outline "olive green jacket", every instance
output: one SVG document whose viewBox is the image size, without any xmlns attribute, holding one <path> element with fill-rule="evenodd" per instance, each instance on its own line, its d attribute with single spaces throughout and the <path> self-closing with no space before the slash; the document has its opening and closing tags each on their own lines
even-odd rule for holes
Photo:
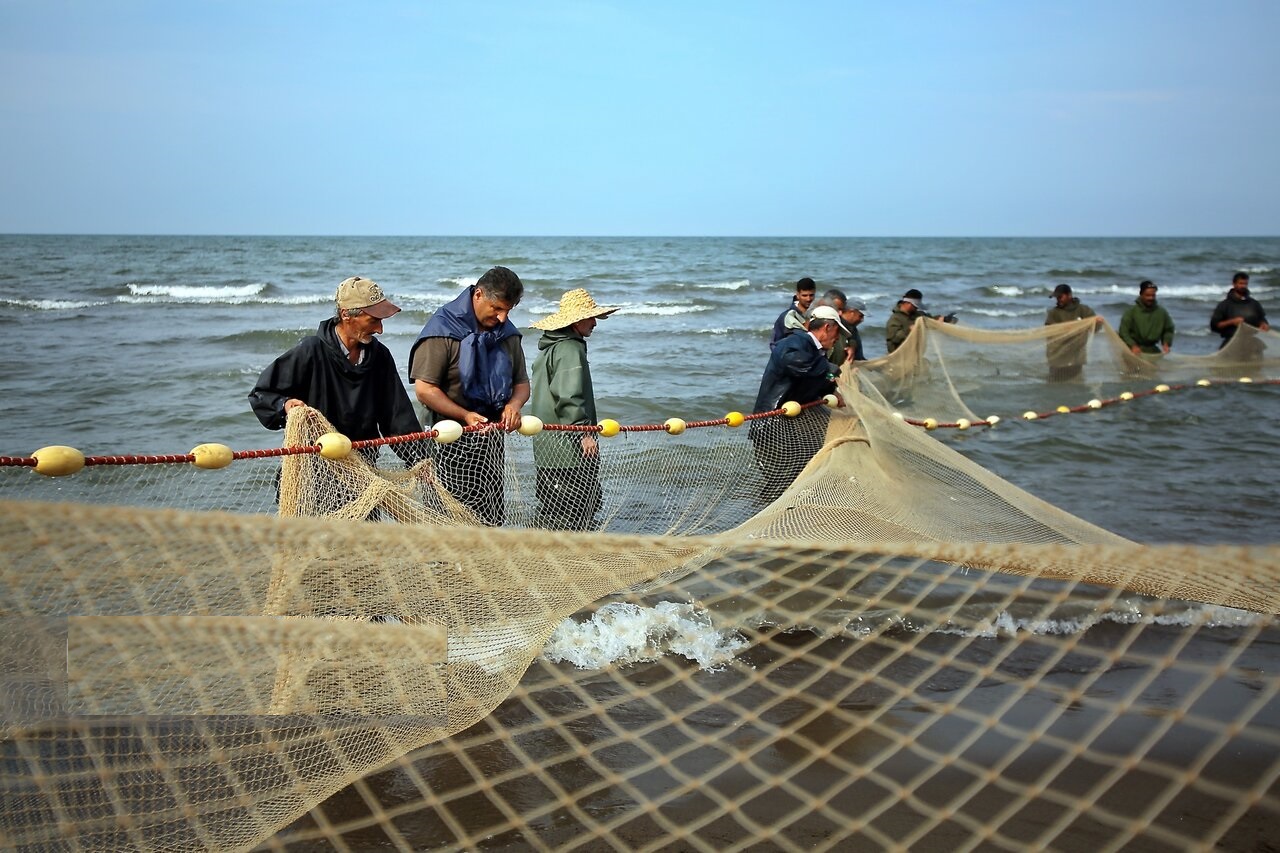
<svg viewBox="0 0 1280 853">
<path fill-rule="evenodd" d="M 544 332 L 538 343 L 539 353 L 530 372 L 532 390 L 530 413 L 547 424 L 592 425 L 597 423 L 593 386 L 587 356 L 586 340 L 569 327 Z M 535 463 L 538 467 L 573 468 L 583 464 L 582 439 L 585 433 L 544 430 L 533 437 Z"/>
<path fill-rule="evenodd" d="M 1139 346 L 1144 352 L 1155 353 L 1161 352 L 1160 344 L 1171 345 L 1173 340 L 1175 328 L 1174 323 L 1166 309 L 1158 304 L 1148 308 L 1136 300 L 1134 305 L 1127 309 L 1122 318 L 1117 334 L 1128 347 Z"/>
</svg>

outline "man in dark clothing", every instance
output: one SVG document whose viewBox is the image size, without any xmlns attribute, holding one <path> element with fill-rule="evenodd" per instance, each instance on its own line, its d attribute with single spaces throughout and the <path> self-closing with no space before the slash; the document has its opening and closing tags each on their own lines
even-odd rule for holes
<svg viewBox="0 0 1280 853">
<path fill-rule="evenodd" d="M 847 299 L 843 308 L 838 307 L 844 329 L 847 330 L 847 336 L 842 335 L 832 353 L 834 363 L 843 364 L 845 357 L 851 351 L 853 361 L 866 361 L 863 344 L 858 327 L 865 318 L 866 314 L 866 304 L 860 298 Z"/>
<path fill-rule="evenodd" d="M 832 287 L 814 302 L 808 313 L 809 318 L 816 316 L 819 308 L 827 307 L 834 310 L 839 321 L 840 329 L 836 342 L 828 354 L 829 359 L 836 364 L 844 364 L 850 351 L 854 361 L 866 361 L 862 341 L 857 326 L 864 320 L 866 308 L 865 303 L 859 299 L 849 299 L 843 291 Z"/>
<path fill-rule="evenodd" d="M 317 332 L 274 360 L 261 374 L 249 397 L 254 413 L 268 429 L 283 429 L 288 412 L 298 406 L 309 406 L 321 412 L 340 433 L 355 441 L 417 433 L 423 431 L 389 350 L 373 336 L 383 332 L 383 321 L 399 311 L 375 282 L 358 276 L 344 280 L 336 290 L 336 315 L 320 323 Z M 409 466 L 423 458 L 423 442 L 411 442 L 389 445 Z M 371 463 L 379 451 L 376 447 L 362 451 Z"/>
<path fill-rule="evenodd" d="M 798 330 L 805 330 L 805 315 L 813 304 L 816 293 L 816 283 L 810 278 L 806 277 L 799 280 L 796 284 L 796 293 L 789 308 L 780 314 L 774 324 L 770 346 L 772 350 L 781 339 Z"/>
<path fill-rule="evenodd" d="M 1228 343 L 1243 323 L 1263 331 L 1269 331 L 1269 327 L 1263 307 L 1257 300 L 1253 299 L 1248 288 L 1249 278 L 1248 273 L 1238 272 L 1233 277 L 1232 286 L 1223 300 L 1215 307 L 1210 320 L 1210 328 L 1222 337 L 1219 350 Z"/>
<path fill-rule="evenodd" d="M 1073 334 L 1067 337 L 1049 340 L 1046 344 L 1046 356 L 1050 367 L 1049 382 L 1069 381 L 1081 377 L 1087 358 L 1088 331 L 1077 335 Z M 1095 326 L 1101 323 L 1093 310 L 1075 297 L 1070 286 L 1064 283 L 1056 286 L 1053 292 L 1055 306 L 1047 310 L 1045 325 L 1057 325 L 1091 317 L 1095 318 Z"/>
<path fill-rule="evenodd" d="M 762 378 L 753 413 L 774 411 L 790 400 L 802 404 L 821 399 L 833 391 L 841 367 L 827 360 L 826 352 L 834 344 L 839 331 L 837 320 L 816 317 L 809 320 L 807 330 L 789 335 L 780 340 L 772 352 Z M 749 433 L 757 459 L 764 476 L 763 498 L 770 501 L 776 499 L 792 482 L 823 444 L 830 414 L 825 407 L 814 407 L 803 411 L 795 418 L 781 416 L 752 420 Z"/>
<path fill-rule="evenodd" d="M 500 265 L 487 271 L 478 281 L 432 315 L 410 351 L 409 377 L 414 381 L 416 397 L 424 405 L 431 425 L 450 419 L 466 426 L 493 424 L 495 428 L 465 433 L 453 443 L 436 445 L 436 472 L 442 485 L 485 524 L 498 527 L 505 520 L 505 432 L 515 431 L 520 423 L 520 410 L 530 397 L 530 384 L 519 331 L 508 317 L 523 295 L 523 284 L 515 273 Z"/>
</svg>

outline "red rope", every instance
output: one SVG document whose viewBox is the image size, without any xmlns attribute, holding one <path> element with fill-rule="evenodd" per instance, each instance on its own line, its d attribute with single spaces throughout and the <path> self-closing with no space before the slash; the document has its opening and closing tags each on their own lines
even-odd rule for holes
<svg viewBox="0 0 1280 853">
<path fill-rule="evenodd" d="M 149 464 L 184 464 L 194 462 L 194 454 L 138 455 L 85 456 L 85 466 Z M 269 458 L 319 453 L 322 449 L 318 445 L 235 451 L 231 454 L 233 460 Z M 352 449 L 362 449 L 433 439 L 439 435 L 437 429 L 391 437 L 353 441 Z M 600 425 L 574 425 L 546 424 L 544 430 L 569 432 L 598 433 L 603 429 Z M 1280 378 L 1243 383 L 1238 380 L 1206 380 L 1196 384 L 1202 387 L 1245 384 L 1262 385 L 1280 385 Z M 32 457 L 0 456 L 0 467 L 36 467 L 39 461 Z M 619 426 L 619 432 L 667 432 L 666 424 Z M 1167 391 L 1158 391 L 1154 388 L 1131 393 L 1130 400 L 1193 387 L 1185 384 L 1167 385 Z M 1085 404 L 1068 408 L 1068 412 L 1052 411 L 1035 413 L 1038 420 L 1061 414 L 1086 412 L 1096 407 Z M 501 429 L 500 424 L 487 422 L 463 427 L 463 432 L 478 433 Z M 785 414 L 779 407 L 771 411 L 743 414 L 743 421 L 770 418 Z M 686 428 L 726 426 L 728 418 L 688 422 Z M 1100 408 L 1127 401 L 1118 397 L 1098 401 Z M 903 418 L 904 422 L 916 426 L 926 426 L 925 419 Z M 824 399 L 799 405 L 802 410 L 826 404 Z M 992 426 L 984 418 L 969 423 L 974 428 Z M 936 428 L 959 428 L 960 422 L 936 423 Z"/>
</svg>

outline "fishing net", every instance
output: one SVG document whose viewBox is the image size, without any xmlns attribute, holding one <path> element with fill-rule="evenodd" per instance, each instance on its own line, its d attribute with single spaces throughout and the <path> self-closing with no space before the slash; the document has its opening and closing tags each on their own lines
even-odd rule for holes
<svg viewBox="0 0 1280 853">
<path fill-rule="evenodd" d="M 1081 411 L 1121 404 L 1107 389 L 1251 380 L 1257 393 L 1276 371 L 1274 336 L 1245 329 L 1216 356 L 1150 359 L 1130 355 L 1106 326 L 1087 321 L 1020 333 L 982 333 L 923 320 L 902 349 L 841 379 L 841 406 L 601 432 L 599 465 L 540 470 L 535 440 L 581 440 L 575 432 L 463 435 L 451 456 L 428 438 L 423 460 L 408 469 L 367 448 L 348 455 L 319 453 L 330 425 L 314 410 L 291 412 L 283 453 L 248 452 L 216 471 L 173 460 L 110 457 L 69 477 L 42 477 L 15 456 L 0 474 L 0 773 L 0 847 L 29 850 L 424 849 L 1082 849 L 1255 849 L 1280 815 L 1280 705 L 1273 614 L 1280 612 L 1280 548 L 1135 544 L 1037 499 L 955 452 L 936 429 L 991 430 L 990 414 L 1058 416 L 1062 383 L 1078 383 Z M 479 511 L 498 482 L 504 527 L 489 526 Z"/>
</svg>

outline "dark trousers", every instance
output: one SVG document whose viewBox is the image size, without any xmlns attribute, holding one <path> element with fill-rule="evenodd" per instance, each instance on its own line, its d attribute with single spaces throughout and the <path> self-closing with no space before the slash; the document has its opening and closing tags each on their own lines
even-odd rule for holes
<svg viewBox="0 0 1280 853">
<path fill-rule="evenodd" d="M 482 523 L 491 526 L 501 526 L 505 518 L 505 434 L 498 430 L 475 433 L 464 433 L 456 442 L 436 445 L 434 452 L 437 477 L 440 483 L 450 494 L 474 513 Z"/>
<path fill-rule="evenodd" d="M 586 457 L 581 464 L 571 468 L 537 468 L 537 495 L 540 505 L 540 524 L 550 528 L 575 530 L 590 529 L 594 527 L 594 519 L 602 504 L 602 491 L 599 481 L 599 459 L 595 457 Z"/>
<path fill-rule="evenodd" d="M 761 495 L 767 501 L 775 500 L 793 481 L 823 445 L 830 416 L 826 408 L 814 408 L 803 411 L 795 418 L 778 416 L 751 422 L 750 437 L 757 463 L 763 476 Z"/>
</svg>

